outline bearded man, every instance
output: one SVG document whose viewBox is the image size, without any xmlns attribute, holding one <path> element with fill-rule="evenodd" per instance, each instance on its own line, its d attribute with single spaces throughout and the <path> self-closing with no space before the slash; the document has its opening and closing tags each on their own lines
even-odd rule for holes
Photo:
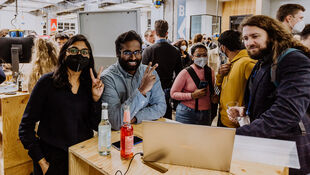
<svg viewBox="0 0 310 175">
<path fill-rule="evenodd" d="M 116 54 L 118 58 L 118 62 L 112 65 L 103 72 L 101 76 L 102 81 L 105 83 L 105 87 L 103 95 L 104 102 L 108 102 L 108 112 L 109 120 L 114 130 L 119 130 L 123 123 L 123 113 L 125 104 L 130 107 L 131 123 L 141 123 L 142 120 L 154 120 L 163 116 L 166 111 L 166 105 L 165 96 L 161 86 L 160 80 L 156 71 L 158 64 L 151 67 L 152 63 L 147 66 L 141 64 L 142 54 L 142 38 L 134 31 L 130 31 L 122 34 L 115 40 L 116 50 Z"/>
<path fill-rule="evenodd" d="M 245 111 L 240 108 L 234 108 L 228 111 L 228 116 L 234 122 L 237 116 L 248 116 L 251 123 L 237 128 L 236 133 L 242 135 L 280 139 L 296 141 L 301 169 L 290 169 L 290 174 L 306 174 L 310 172 L 310 119 L 308 114 L 310 99 L 310 67 L 309 50 L 299 42 L 295 40 L 289 31 L 285 29 L 285 26 L 276 20 L 266 16 L 258 15 L 250 18 L 244 21 L 241 26 L 243 41 L 250 57 L 259 61 L 253 69 L 248 81 L 245 96 Z"/>
</svg>

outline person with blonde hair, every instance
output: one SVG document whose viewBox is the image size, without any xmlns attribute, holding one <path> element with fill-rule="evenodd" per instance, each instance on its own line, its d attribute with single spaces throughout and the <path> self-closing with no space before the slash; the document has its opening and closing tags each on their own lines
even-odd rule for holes
<svg viewBox="0 0 310 175">
<path fill-rule="evenodd" d="M 31 64 L 32 64 L 32 67 L 31 72 L 29 76 L 28 83 L 28 91 L 31 92 L 36 83 L 42 75 L 50 72 L 54 71 L 57 64 L 57 60 L 58 52 L 57 47 L 51 41 L 41 38 L 39 38 L 35 40 L 34 48 L 34 52 Z"/>
</svg>

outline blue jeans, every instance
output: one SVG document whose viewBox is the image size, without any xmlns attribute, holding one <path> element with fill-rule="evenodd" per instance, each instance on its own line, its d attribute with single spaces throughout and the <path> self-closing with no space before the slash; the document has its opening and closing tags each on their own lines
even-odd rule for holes
<svg viewBox="0 0 310 175">
<path fill-rule="evenodd" d="M 209 110 L 199 111 L 195 112 L 195 110 L 190 108 L 186 106 L 181 103 L 179 103 L 176 109 L 176 121 L 187 124 L 193 124 L 204 125 L 208 125 L 210 126 L 212 122 L 211 119 L 210 111 Z"/>
</svg>

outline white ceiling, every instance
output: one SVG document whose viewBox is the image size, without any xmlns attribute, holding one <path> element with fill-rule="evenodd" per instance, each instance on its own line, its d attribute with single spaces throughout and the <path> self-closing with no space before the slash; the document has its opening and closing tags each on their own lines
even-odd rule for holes
<svg viewBox="0 0 310 175">
<path fill-rule="evenodd" d="M 87 5 L 92 4 L 97 7 L 98 1 L 102 2 L 102 0 L 17 0 L 18 7 L 18 11 L 21 12 L 33 12 L 39 10 L 43 11 L 42 10 L 46 9 L 46 7 L 55 7 L 56 11 L 55 14 L 59 10 L 60 12 L 75 8 L 83 8 L 87 3 Z M 118 2 L 122 2 L 123 3 L 115 4 L 111 4 L 103 8 L 100 8 L 100 10 L 122 10 L 138 8 L 150 8 L 152 4 L 152 0 L 121 0 Z M 9 0 L 0 0 L 0 6 L 5 6 L 0 9 L 2 10 L 11 11 L 15 11 L 16 7 L 15 1 L 14 3 L 5 4 Z M 54 12 L 48 11 L 52 13 L 53 13 Z"/>
</svg>

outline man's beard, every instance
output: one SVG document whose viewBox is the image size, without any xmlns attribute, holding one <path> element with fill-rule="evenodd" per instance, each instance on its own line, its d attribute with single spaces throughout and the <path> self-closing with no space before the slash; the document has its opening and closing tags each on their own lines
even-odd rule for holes
<svg viewBox="0 0 310 175">
<path fill-rule="evenodd" d="M 139 66 L 141 62 L 141 59 L 137 60 L 139 59 L 134 60 L 128 59 L 130 60 L 125 60 L 120 57 L 119 58 L 119 62 L 121 66 L 126 72 L 131 71 L 136 71 Z M 135 62 L 138 63 L 134 66 L 129 65 L 129 62 Z"/>
<path fill-rule="evenodd" d="M 260 47 L 259 51 L 254 54 L 251 54 L 248 50 L 248 54 L 252 59 L 256 60 L 260 60 L 264 59 L 265 56 L 269 55 L 272 50 L 272 48 L 270 44 L 271 43 L 268 43 L 266 48 L 261 49 Z"/>
</svg>

